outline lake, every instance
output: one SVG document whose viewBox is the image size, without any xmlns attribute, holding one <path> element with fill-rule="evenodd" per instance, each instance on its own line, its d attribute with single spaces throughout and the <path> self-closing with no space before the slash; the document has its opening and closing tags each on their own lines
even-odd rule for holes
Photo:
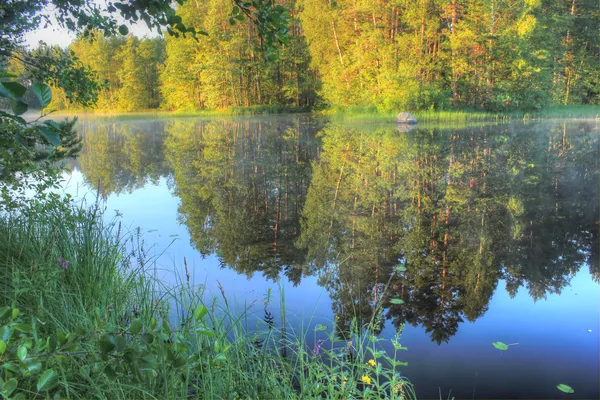
<svg viewBox="0 0 600 400">
<path fill-rule="evenodd" d="M 66 175 L 65 191 L 92 200 L 96 193 L 105 201 L 107 219 L 118 213 L 124 225 L 133 232 L 139 227 L 149 253 L 155 257 L 158 277 L 172 283 L 185 278 L 184 257 L 194 284 L 203 285 L 217 297 L 221 289 L 241 307 L 254 301 L 255 318 L 263 318 L 262 300 L 271 292 L 270 312 L 279 320 L 279 290 L 283 290 L 289 326 L 310 331 L 308 340 L 325 339 L 324 332 L 311 333 L 318 323 L 347 335 L 354 317 L 386 339 L 404 327 L 400 343 L 409 348 L 400 358 L 409 364 L 400 371 L 414 383 L 419 398 L 489 398 L 599 398 L 599 166 L 600 121 L 584 120 L 456 126 L 422 125 L 410 130 L 383 123 L 336 123 L 305 115 L 269 117 L 208 119 L 188 118 L 83 119 L 78 124 L 84 140 L 83 152 Z M 565 383 L 576 390 L 569 396 L 555 387 Z M 493 341 L 510 345 L 506 351 L 495 349 Z M 374 305 L 382 301 L 385 311 L 374 313 Z"/>
</svg>

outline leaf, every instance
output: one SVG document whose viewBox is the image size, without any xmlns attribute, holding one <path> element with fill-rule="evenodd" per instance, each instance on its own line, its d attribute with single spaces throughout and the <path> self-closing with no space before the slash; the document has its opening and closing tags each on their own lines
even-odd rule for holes
<svg viewBox="0 0 600 400">
<path fill-rule="evenodd" d="M 328 329 L 328 326 L 320 324 L 317 324 L 314 329 L 314 332 L 324 331 Z"/>
<path fill-rule="evenodd" d="M 0 320 L 4 320 L 8 318 L 12 313 L 12 309 L 9 307 L 4 307 L 0 308 Z"/>
<path fill-rule="evenodd" d="M 204 317 L 208 312 L 208 311 L 207 307 L 200 305 L 201 306 L 197 306 L 194 312 L 194 319 L 197 321 L 199 321 L 203 319 Z"/>
<path fill-rule="evenodd" d="M 209 329 L 203 328 L 199 328 L 195 330 L 198 334 L 213 338 L 216 338 L 216 336 L 215 332 Z"/>
<path fill-rule="evenodd" d="M 57 339 L 55 335 L 50 335 L 47 340 L 48 352 L 52 353 L 53 352 L 57 349 Z"/>
<path fill-rule="evenodd" d="M 38 392 L 47 391 L 53 388 L 58 382 L 58 376 L 53 369 L 49 369 L 42 374 L 38 380 L 36 385 Z"/>
<path fill-rule="evenodd" d="M 13 99 L 17 99 L 23 96 L 26 92 L 26 87 L 21 84 L 17 82 L 0 82 L 0 90 L 3 92 L 9 94 L 5 97 L 9 97 Z"/>
<path fill-rule="evenodd" d="M 60 139 L 59 134 L 55 131 L 46 126 L 41 125 L 38 127 L 40 135 L 44 137 L 49 143 L 55 146 L 59 146 L 60 144 Z"/>
<path fill-rule="evenodd" d="M 17 351 L 17 355 L 20 361 L 24 361 L 26 359 L 27 355 L 27 348 L 23 346 L 20 346 Z"/>
<path fill-rule="evenodd" d="M 563 384 L 560 384 L 556 386 L 560 391 L 571 394 L 575 392 L 574 389 L 567 385 Z"/>
<path fill-rule="evenodd" d="M 4 383 L 2 386 L 2 394 L 7 397 L 10 397 L 17 387 L 18 383 L 18 381 L 14 378 L 12 378 Z"/>
<path fill-rule="evenodd" d="M 107 353 L 112 351 L 115 347 L 115 339 L 114 335 L 106 334 L 108 335 L 104 335 L 99 341 L 99 344 L 101 351 Z"/>
<path fill-rule="evenodd" d="M 407 270 L 405 266 L 401 265 L 400 265 L 396 267 L 396 271 L 401 272 L 405 272 Z"/>
<path fill-rule="evenodd" d="M 116 349 L 119 353 L 123 353 L 126 347 L 126 339 L 121 335 L 117 335 L 115 338 L 115 343 Z"/>
<path fill-rule="evenodd" d="M 106 365 L 106 366 L 103 371 L 104 373 L 109 379 L 114 380 L 117 378 L 117 375 L 113 368 L 109 365 Z"/>
<path fill-rule="evenodd" d="M 32 88 L 34 93 L 38 99 L 42 108 L 48 106 L 52 99 L 52 93 L 50 88 L 48 85 L 41 83 L 33 83 Z"/>
<path fill-rule="evenodd" d="M 46 120 L 45 119 L 44 124 L 59 131 L 61 130 L 61 127 L 55 121 L 51 120 Z"/>
<path fill-rule="evenodd" d="M 181 356 L 177 356 L 173 362 L 174 366 L 174 367 L 178 368 L 183 366 L 187 364 L 186 360 L 183 356 L 179 355 Z"/>
<path fill-rule="evenodd" d="M 138 319 L 133 320 L 130 326 L 130 332 L 132 335 L 136 335 L 137 334 L 142 330 L 143 326 L 142 320 L 138 318 Z"/>
<path fill-rule="evenodd" d="M 400 299 L 393 298 L 395 299 L 391 299 L 390 302 L 391 304 L 400 305 L 405 303 L 404 300 Z"/>
<path fill-rule="evenodd" d="M 26 121 L 21 117 L 10 114 L 3 111 L 0 111 L 0 117 L 4 118 L 8 118 L 13 120 L 23 125 L 26 125 Z"/>
<path fill-rule="evenodd" d="M 16 330 L 23 333 L 32 333 L 33 331 L 32 325 L 30 324 L 25 324 L 21 323 L 23 324 L 14 324 L 13 327 Z"/>
<path fill-rule="evenodd" d="M 29 374 L 34 375 L 40 372 L 42 368 L 42 366 L 41 362 L 38 361 L 28 365 L 27 368 L 27 372 L 28 370 Z"/>
<path fill-rule="evenodd" d="M 20 100 L 10 99 L 11 109 L 15 115 L 21 115 L 25 113 L 28 109 L 28 105 L 22 101 Z"/>
<path fill-rule="evenodd" d="M 15 373 L 20 373 L 20 370 L 18 366 L 14 364 L 10 363 L 6 363 L 0 366 L 3 370 L 7 370 L 12 372 Z"/>
<path fill-rule="evenodd" d="M 154 335 L 153 335 L 149 333 L 146 333 L 142 334 L 142 339 L 145 343 L 149 344 L 153 343 L 154 339 Z"/>
<path fill-rule="evenodd" d="M 5 341 L 1 340 L 0 341 L 0 355 L 4 354 L 5 350 L 6 352 L 7 345 Z"/>
<path fill-rule="evenodd" d="M 496 349 L 504 351 L 508 350 L 508 346 L 502 342 L 493 342 L 492 344 Z"/>
<path fill-rule="evenodd" d="M 0 339 L 6 342 L 7 341 L 11 338 L 13 331 L 10 327 L 6 326 L 2 326 L 4 327 L 0 328 Z"/>
</svg>

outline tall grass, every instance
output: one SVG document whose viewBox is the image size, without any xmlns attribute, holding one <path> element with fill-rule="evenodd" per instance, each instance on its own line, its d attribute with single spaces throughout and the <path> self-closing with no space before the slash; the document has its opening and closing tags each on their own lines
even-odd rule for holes
<svg viewBox="0 0 600 400">
<path fill-rule="evenodd" d="M 431 110 L 413 111 L 411 112 L 420 123 L 455 123 L 478 122 L 498 122 L 516 120 L 529 120 L 563 118 L 600 118 L 600 106 L 552 106 L 539 111 L 529 112 L 517 111 L 495 112 L 491 112 L 479 110 L 462 109 L 452 110 Z M 333 119 L 340 120 L 370 122 L 376 121 L 387 122 L 395 122 L 397 113 L 380 113 L 373 107 L 353 107 L 355 108 L 337 109 L 330 109 L 322 113 L 329 116 Z"/>
<path fill-rule="evenodd" d="M 268 294 L 263 302 L 236 309 L 223 289 L 218 295 L 207 293 L 203 286 L 194 286 L 185 275 L 176 285 L 167 285 L 154 278 L 155 261 L 147 257 L 140 233 L 126 233 L 118 221 L 104 222 L 100 207 L 75 207 L 69 202 L 44 207 L 45 213 L 35 207 L 0 216 L 0 305 L 12 306 L 12 314 L 4 309 L 0 313 L 0 359 L 15 364 L 14 368 L 0 370 L 0 383 L 11 381 L 25 397 L 106 398 L 114 399 L 139 398 L 149 399 L 182 398 L 214 399 L 383 398 L 415 398 L 414 389 L 398 368 L 404 364 L 382 350 L 380 340 L 369 327 L 356 324 L 345 337 L 335 336 L 336 329 L 308 323 L 304 329 L 289 325 L 286 319 L 285 293 L 279 290 L 280 318 L 276 321 L 270 312 L 272 294 Z M 57 374 L 53 387 L 40 386 L 42 369 Z M 318 331 L 327 336 L 314 347 L 308 345 Z M 405 350 L 395 337 L 391 342 L 398 353 Z"/>
</svg>

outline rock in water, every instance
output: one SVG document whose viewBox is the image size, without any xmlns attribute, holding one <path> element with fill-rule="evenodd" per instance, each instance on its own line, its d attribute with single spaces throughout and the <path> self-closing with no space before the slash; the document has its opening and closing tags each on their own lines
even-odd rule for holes
<svg viewBox="0 0 600 400">
<path fill-rule="evenodd" d="M 403 123 L 403 124 L 398 123 L 397 125 L 396 123 L 396 131 L 399 133 L 407 133 L 413 130 L 414 129 L 416 129 L 416 124 L 407 124 Z"/>
<path fill-rule="evenodd" d="M 406 112 L 402 112 L 397 115 L 396 120 L 396 124 L 417 124 L 417 120 L 416 119 L 412 114 Z"/>
</svg>

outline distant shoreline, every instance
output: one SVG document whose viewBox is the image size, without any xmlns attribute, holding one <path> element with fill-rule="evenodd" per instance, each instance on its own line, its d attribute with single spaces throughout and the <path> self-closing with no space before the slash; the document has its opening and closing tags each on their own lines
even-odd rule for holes
<svg viewBox="0 0 600 400">
<path fill-rule="evenodd" d="M 297 115 L 301 114 L 326 117 L 339 121 L 374 122 L 394 122 L 396 114 L 386 113 L 379 113 L 367 110 L 346 109 L 348 110 L 332 109 L 321 111 L 294 110 L 280 109 L 276 110 L 249 107 L 236 109 L 218 110 L 186 111 L 187 112 L 175 111 L 149 110 L 129 112 L 93 111 L 72 111 L 62 110 L 49 114 L 56 116 L 75 115 L 83 118 L 114 117 L 121 119 L 125 119 L 150 116 L 159 118 L 186 117 L 229 118 L 286 115 Z M 529 121 L 555 119 L 587 119 L 596 120 L 600 119 L 600 106 L 556 106 L 531 113 L 527 113 L 520 111 L 501 113 L 473 110 L 429 111 L 411 111 L 420 123 L 431 122 L 504 122 L 522 120 Z"/>
</svg>

